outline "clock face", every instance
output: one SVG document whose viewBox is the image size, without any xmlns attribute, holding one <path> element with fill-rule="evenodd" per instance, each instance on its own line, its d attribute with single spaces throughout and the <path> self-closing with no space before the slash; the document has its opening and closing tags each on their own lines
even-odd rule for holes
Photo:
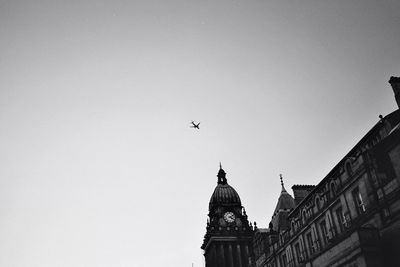
<svg viewBox="0 0 400 267">
<path fill-rule="evenodd" d="M 231 223 L 235 221 L 235 215 L 231 212 L 226 212 L 224 215 L 224 220 L 229 223 Z"/>
</svg>

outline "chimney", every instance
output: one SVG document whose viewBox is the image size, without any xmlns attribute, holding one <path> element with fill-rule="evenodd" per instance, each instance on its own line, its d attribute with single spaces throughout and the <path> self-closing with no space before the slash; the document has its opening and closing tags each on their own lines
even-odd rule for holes
<svg viewBox="0 0 400 267">
<path fill-rule="evenodd" d="M 398 106 L 400 109 L 400 77 L 396 77 L 392 76 L 389 81 L 389 82 L 391 85 L 394 92 L 395 98 Z"/>
<path fill-rule="evenodd" d="M 294 194 L 294 198 L 295 206 L 296 206 L 312 191 L 315 187 L 315 185 L 293 185 L 292 188 Z"/>
</svg>

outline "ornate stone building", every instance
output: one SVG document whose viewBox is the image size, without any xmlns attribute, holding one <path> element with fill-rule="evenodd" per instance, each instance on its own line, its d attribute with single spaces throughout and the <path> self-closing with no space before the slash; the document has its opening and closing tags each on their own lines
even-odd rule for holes
<svg viewBox="0 0 400 267">
<path fill-rule="evenodd" d="M 206 266 L 246 266 L 263 267 L 310 266 L 400 266 L 397 261 L 400 250 L 400 109 L 381 118 L 317 185 L 296 185 L 292 187 L 294 198 L 287 192 L 282 181 L 282 190 L 268 228 L 253 228 L 248 224 L 246 215 L 241 208 L 239 196 L 233 189 L 224 194 L 220 194 L 221 190 L 217 187 L 210 201 L 210 222 L 207 226 L 207 233 L 202 247 L 205 251 Z M 210 245 L 217 242 L 211 242 L 212 237 L 219 236 L 211 233 L 221 233 L 229 224 L 221 226 L 225 211 L 234 204 L 234 215 L 242 219 L 245 225 L 242 233 L 232 232 L 231 238 L 244 238 L 243 244 L 247 245 L 251 232 L 251 247 L 245 249 L 247 254 L 241 254 L 242 258 L 248 256 L 248 265 L 227 265 L 221 262 L 218 251 L 211 252 Z M 392 77 L 389 82 L 392 86 L 398 106 L 400 107 L 400 78 Z M 223 205 L 217 205 L 214 195 L 223 195 Z M 210 255 L 216 255 L 213 259 L 215 263 L 210 264 Z M 217 213 L 214 205 L 222 208 Z M 215 232 L 210 231 L 212 224 Z"/>
<path fill-rule="evenodd" d="M 211 197 L 209 204 L 209 211 L 207 225 L 207 231 L 201 248 L 203 249 L 206 263 L 206 267 L 217 267 L 221 266 L 228 267 L 248 267 L 251 254 L 251 243 L 253 232 L 253 227 L 249 224 L 245 210 L 242 206 L 240 198 L 237 192 L 227 182 L 225 171 L 221 167 L 217 175 L 218 179 L 217 185 Z"/>
</svg>

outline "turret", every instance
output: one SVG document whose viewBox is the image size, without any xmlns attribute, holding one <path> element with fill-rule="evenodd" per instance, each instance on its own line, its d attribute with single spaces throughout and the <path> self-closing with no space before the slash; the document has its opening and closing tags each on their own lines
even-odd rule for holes
<svg viewBox="0 0 400 267">
<path fill-rule="evenodd" d="M 272 229 L 277 232 L 288 229 L 289 227 L 288 219 L 287 219 L 289 211 L 295 207 L 295 203 L 293 198 L 286 190 L 284 186 L 283 179 L 282 175 L 280 175 L 281 185 L 281 193 L 278 200 L 271 222 L 272 222 Z"/>
<path fill-rule="evenodd" d="M 394 92 L 395 98 L 398 106 L 400 109 L 400 77 L 396 77 L 392 76 L 389 81 L 389 82 L 391 85 Z"/>
</svg>

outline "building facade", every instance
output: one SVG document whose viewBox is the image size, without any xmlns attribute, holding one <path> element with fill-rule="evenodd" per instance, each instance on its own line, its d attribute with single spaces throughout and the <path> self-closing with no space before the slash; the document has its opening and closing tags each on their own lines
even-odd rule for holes
<svg viewBox="0 0 400 267">
<path fill-rule="evenodd" d="M 335 166 L 317 185 L 296 185 L 292 187 L 294 198 L 286 191 L 281 177 L 282 190 L 268 228 L 259 228 L 248 225 L 251 232 L 251 246 L 248 257 L 248 266 L 261 267 L 314 266 L 400 266 L 396 261 L 400 254 L 400 109 L 397 110 L 380 119 L 366 134 Z M 393 89 L 398 106 L 400 107 L 400 78 L 392 77 L 389 81 Z M 209 251 L 205 250 L 206 264 Z M 218 264 L 208 266 L 232 266 Z"/>
</svg>

